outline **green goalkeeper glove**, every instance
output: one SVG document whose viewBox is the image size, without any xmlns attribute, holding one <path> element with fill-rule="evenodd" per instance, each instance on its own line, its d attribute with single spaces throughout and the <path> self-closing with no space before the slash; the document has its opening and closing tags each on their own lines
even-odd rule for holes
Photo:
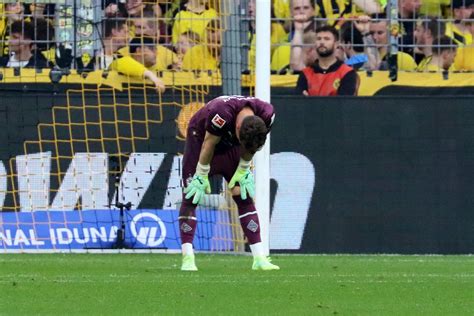
<svg viewBox="0 0 474 316">
<path fill-rule="evenodd" d="M 209 184 L 208 174 L 210 169 L 210 165 L 201 165 L 199 162 L 196 169 L 196 172 L 191 181 L 184 190 L 186 200 L 193 197 L 192 204 L 199 204 L 203 199 L 205 194 L 211 194 L 210 182 Z"/>
<path fill-rule="evenodd" d="M 252 199 L 255 195 L 255 189 L 254 178 L 252 173 L 249 168 L 250 162 L 247 162 L 241 159 L 241 161 L 229 184 L 229 189 L 232 189 L 236 183 L 240 183 L 240 193 L 243 200 L 247 199 L 247 192 Z"/>
<path fill-rule="evenodd" d="M 195 174 L 191 181 L 186 188 L 185 187 L 184 193 L 186 193 L 185 198 L 189 200 L 192 196 L 193 198 L 192 203 L 195 204 L 199 204 L 202 200 L 206 192 L 207 194 L 211 193 L 210 184 L 208 178 L 208 176 L 203 176 Z"/>
</svg>

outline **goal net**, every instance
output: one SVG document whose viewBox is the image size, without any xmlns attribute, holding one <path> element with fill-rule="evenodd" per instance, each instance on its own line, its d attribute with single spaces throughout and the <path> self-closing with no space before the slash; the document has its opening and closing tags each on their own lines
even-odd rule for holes
<svg viewBox="0 0 474 316">
<path fill-rule="evenodd" d="M 241 50 L 239 21 L 233 1 L 211 0 L 205 7 L 205 14 L 193 15 L 179 5 L 180 1 L 133 1 L 138 7 L 127 7 L 127 1 L 71 1 L 17 4 L 0 1 L 2 57 L 11 58 L 18 48 L 10 38 L 19 28 L 23 39 L 31 41 L 36 53 L 32 68 L 21 64 L 0 70 L 3 81 L 0 87 L 0 117 L 3 123 L 0 175 L 0 249 L 4 251 L 52 251 L 101 250 L 117 248 L 179 250 L 178 212 L 182 197 L 181 158 L 188 121 L 208 100 L 220 94 L 240 93 L 241 73 L 248 61 L 231 56 Z M 196 250 L 241 252 L 246 249 L 236 209 L 222 178 L 213 178 L 212 191 L 197 209 L 198 226 L 195 242 Z M 159 91 L 152 79 L 143 80 L 143 71 L 137 74 L 133 62 L 141 63 L 166 85 L 166 92 Z M 126 47 L 114 47 L 122 40 Z M 11 23 L 18 19 L 20 24 Z M 33 35 L 26 34 L 31 29 Z"/>
</svg>

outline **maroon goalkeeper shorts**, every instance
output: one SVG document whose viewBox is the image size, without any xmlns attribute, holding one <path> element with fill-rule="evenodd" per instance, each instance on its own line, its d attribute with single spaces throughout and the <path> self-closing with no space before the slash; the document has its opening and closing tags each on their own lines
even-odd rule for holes
<svg viewBox="0 0 474 316">
<path fill-rule="evenodd" d="M 209 176 L 216 175 L 221 175 L 229 182 L 236 170 L 240 160 L 240 146 L 236 145 L 228 148 L 228 149 L 216 149 L 210 165 L 211 165 Z M 187 132 L 187 136 L 184 150 L 182 174 L 183 185 L 187 187 L 188 179 L 193 177 L 199 158 L 200 152 L 204 137 L 204 135 L 200 135 L 196 129 L 190 127 Z"/>
</svg>

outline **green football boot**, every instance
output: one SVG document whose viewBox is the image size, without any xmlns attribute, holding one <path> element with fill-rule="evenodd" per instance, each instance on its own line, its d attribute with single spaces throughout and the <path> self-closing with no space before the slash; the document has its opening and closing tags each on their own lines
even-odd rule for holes
<svg viewBox="0 0 474 316">
<path fill-rule="evenodd" d="M 269 270 L 278 270 L 280 269 L 279 266 L 272 264 L 270 258 L 265 256 L 256 256 L 258 257 L 254 257 L 253 266 L 252 265 L 252 270 L 262 270 L 266 271 Z"/>
<path fill-rule="evenodd" d="M 198 269 L 195 264 L 195 259 L 194 255 L 183 255 L 182 260 L 182 261 L 181 271 L 198 271 Z"/>
</svg>

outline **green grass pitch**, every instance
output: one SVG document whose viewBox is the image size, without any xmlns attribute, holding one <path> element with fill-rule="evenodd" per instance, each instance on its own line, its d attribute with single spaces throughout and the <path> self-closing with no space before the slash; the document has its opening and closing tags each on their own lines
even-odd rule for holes
<svg viewBox="0 0 474 316">
<path fill-rule="evenodd" d="M 296 255 L 273 255 L 273 262 L 281 266 L 281 271 L 251 271 L 251 257 L 243 256 L 197 254 L 197 264 L 200 271 L 186 273 L 179 271 L 180 255 L 147 254 L 9 254 L 0 256 L 0 315 L 7 315 L 87 315 L 218 315 L 439 315 L 474 315 L 474 256 L 411 256 L 329 255 L 302 256 Z"/>
</svg>

